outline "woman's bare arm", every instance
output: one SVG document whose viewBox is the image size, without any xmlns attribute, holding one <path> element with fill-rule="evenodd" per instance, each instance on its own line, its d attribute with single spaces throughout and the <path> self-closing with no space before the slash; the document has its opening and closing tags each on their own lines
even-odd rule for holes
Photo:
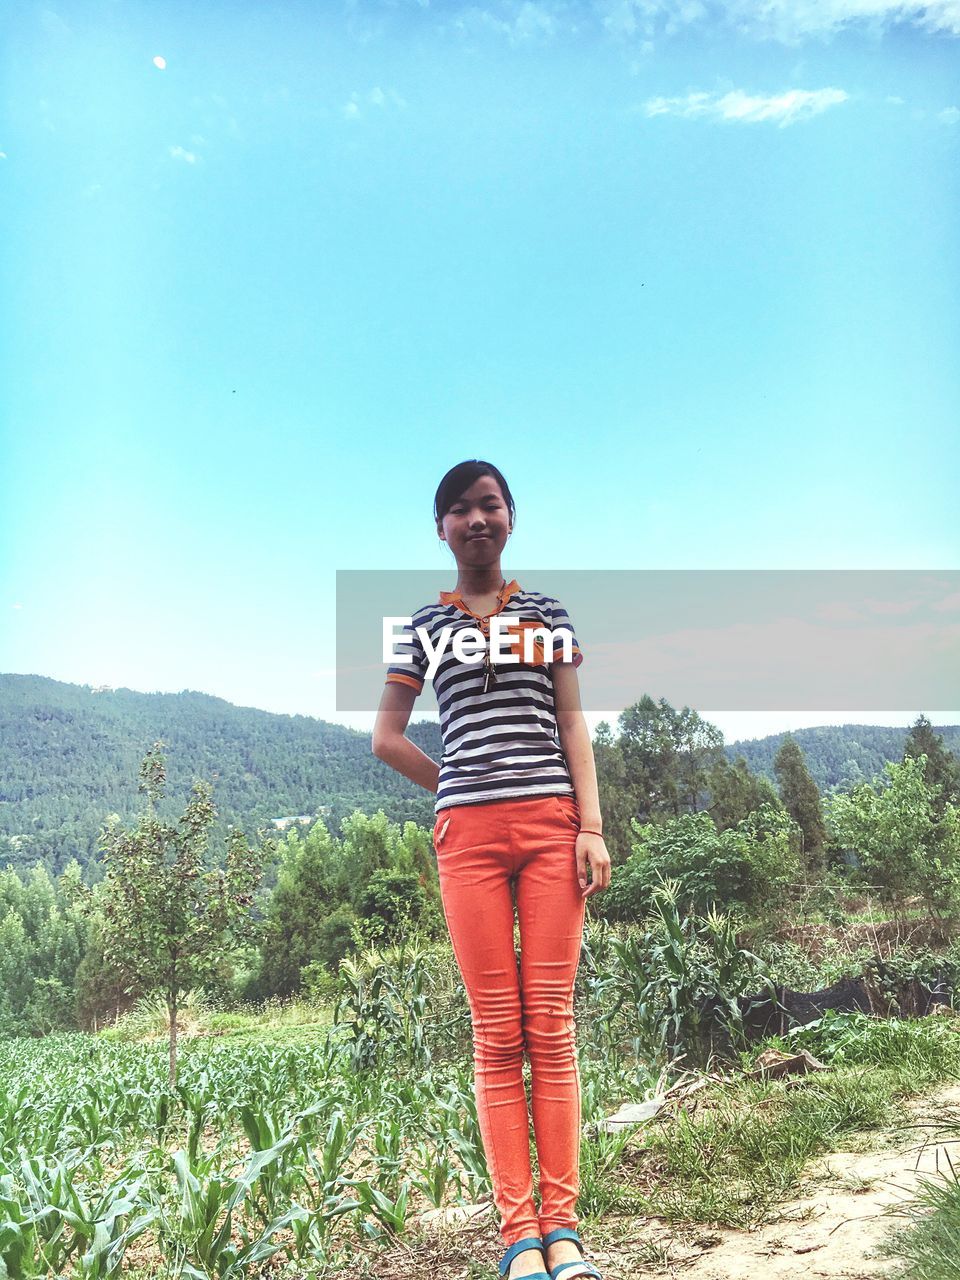
<svg viewBox="0 0 960 1280">
<path fill-rule="evenodd" d="M 576 841 L 576 855 L 579 883 L 584 897 L 603 890 L 609 886 L 611 875 L 611 862 L 601 835 L 590 833 L 603 832 L 593 747 L 581 707 L 577 671 L 572 663 L 554 661 L 551 668 L 554 682 L 555 706 L 558 735 L 575 790 L 582 830 Z M 588 885 L 586 873 L 588 863 L 592 874 Z"/>
<path fill-rule="evenodd" d="M 390 681 L 384 687 L 372 737 L 372 753 L 403 775 L 436 795 L 439 783 L 439 765 L 405 736 L 417 692 L 412 686 L 396 681 Z"/>
<path fill-rule="evenodd" d="M 602 824 L 595 762 L 592 744 L 581 707 L 578 676 L 573 663 L 554 661 L 551 667 L 554 684 L 556 720 L 559 740 L 565 756 L 575 790 L 583 827 L 595 831 L 602 831 Z"/>
</svg>

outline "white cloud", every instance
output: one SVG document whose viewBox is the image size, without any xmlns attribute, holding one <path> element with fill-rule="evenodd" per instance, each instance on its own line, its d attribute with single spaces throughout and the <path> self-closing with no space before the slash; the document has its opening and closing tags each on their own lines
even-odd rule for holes
<svg viewBox="0 0 960 1280">
<path fill-rule="evenodd" d="M 885 100 L 889 105 L 904 105 L 904 100 L 902 97 L 895 95 L 888 95 Z"/>
<path fill-rule="evenodd" d="M 372 89 L 368 95 L 368 100 L 371 105 L 379 107 L 393 106 L 404 109 L 407 105 L 406 100 L 393 89 L 384 90 L 378 86 Z"/>
<path fill-rule="evenodd" d="M 514 46 L 547 41 L 562 36 L 575 38 L 585 27 L 598 26 L 615 38 L 635 45 L 648 44 L 691 28 L 710 26 L 724 28 L 761 40 L 773 40 L 793 46 L 808 38 L 828 38 L 847 28 L 860 28 L 878 34 L 901 23 L 932 34 L 960 35 L 960 0 L 489 0 L 485 3 L 437 5 L 433 11 L 442 25 L 468 35 L 492 32 Z M 454 11 L 447 18 L 444 8 Z"/>
<path fill-rule="evenodd" d="M 71 29 L 67 22 L 58 14 L 54 11 L 50 9 L 42 9 L 40 15 L 40 20 L 45 30 L 50 34 L 56 36 L 65 36 L 71 34 Z"/>
<path fill-rule="evenodd" d="M 533 0 L 520 0 L 520 3 L 501 4 L 497 11 L 480 7 L 469 7 L 458 17 L 455 24 L 461 31 L 490 30 L 506 38 L 512 46 L 540 39 L 551 39 L 557 32 L 557 9 L 565 7 Z"/>
<path fill-rule="evenodd" d="M 773 39 L 792 44 L 808 36 L 829 36 L 851 25 L 867 26 L 879 31 L 899 23 L 908 23 L 926 31 L 960 35 L 960 0 L 594 0 L 594 12 L 604 27 L 613 35 L 623 39 L 644 38 L 672 34 L 681 29 L 706 20 L 729 26 L 762 39 Z"/>
<path fill-rule="evenodd" d="M 190 165 L 195 165 L 199 158 L 196 153 L 189 151 L 178 145 L 169 147 L 168 151 L 171 158 L 181 160 Z"/>
<path fill-rule="evenodd" d="M 6 160 L 8 157 L 6 152 L 4 151 L 0 151 L 0 160 Z"/>
<path fill-rule="evenodd" d="M 661 33 L 664 27 L 660 20 L 666 16 L 667 6 L 660 4 L 658 0 L 597 0 L 596 9 L 601 22 L 605 29 L 615 36 L 625 39 L 630 39 L 637 36 L 648 36 Z"/>
<path fill-rule="evenodd" d="M 724 7 L 734 24 L 759 34 L 790 42 L 807 35 L 832 34 L 852 24 L 866 25 L 879 30 L 900 23 L 908 23 L 927 31 L 960 34 L 960 0 L 728 0 Z"/>
<path fill-rule="evenodd" d="M 659 97 L 648 100 L 643 108 L 647 116 L 674 115 L 686 118 L 703 118 L 742 123 L 775 122 L 781 127 L 809 118 L 848 100 L 848 96 L 843 90 L 832 88 L 811 91 L 794 89 L 779 94 L 766 96 L 748 94 L 740 89 L 722 95 L 715 93 L 695 92 L 683 97 Z"/>
<path fill-rule="evenodd" d="M 937 117 L 942 123 L 954 125 L 960 122 L 960 110 L 954 105 L 939 112 Z"/>
<path fill-rule="evenodd" d="M 346 119 L 359 119 L 364 113 L 364 108 L 369 107 L 384 109 L 392 106 L 402 109 L 407 106 L 406 101 L 393 89 L 384 89 L 379 86 L 375 86 L 367 93 L 362 95 L 356 91 L 352 93 L 349 100 L 341 107 L 341 111 Z"/>
</svg>

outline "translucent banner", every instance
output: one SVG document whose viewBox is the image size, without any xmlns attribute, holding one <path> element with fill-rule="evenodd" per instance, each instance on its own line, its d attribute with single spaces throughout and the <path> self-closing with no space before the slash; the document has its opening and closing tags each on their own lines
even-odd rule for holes
<svg viewBox="0 0 960 1280">
<path fill-rule="evenodd" d="M 536 620 L 535 596 L 557 599 L 567 611 L 584 658 L 578 670 L 584 711 L 604 712 L 629 705 L 645 694 L 699 710 L 764 710 L 913 711 L 960 706 L 960 571 L 884 570 L 570 570 L 508 571 L 506 581 L 517 580 L 523 594 L 511 596 L 511 611 L 530 597 L 529 620 Z M 337 570 L 336 693 L 338 713 L 376 710 L 386 681 L 385 637 L 423 606 L 438 604 L 440 593 L 454 590 L 456 576 L 449 571 Z M 417 703 L 418 713 L 436 711 L 429 679 Z"/>
</svg>

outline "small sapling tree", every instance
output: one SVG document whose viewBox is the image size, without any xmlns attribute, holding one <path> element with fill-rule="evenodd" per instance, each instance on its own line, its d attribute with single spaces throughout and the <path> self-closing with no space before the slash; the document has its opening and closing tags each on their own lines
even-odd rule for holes
<svg viewBox="0 0 960 1280">
<path fill-rule="evenodd" d="M 141 762 L 139 790 L 147 795 L 147 804 L 133 831 L 126 831 L 114 814 L 102 828 L 100 840 L 106 865 L 102 934 L 104 958 L 144 995 L 162 994 L 169 1014 L 169 1077 L 171 1088 L 176 1084 L 177 1054 L 177 1012 L 183 994 L 212 980 L 235 948 L 254 934 L 250 908 L 267 860 L 275 853 L 275 841 L 267 838 L 251 850 L 243 831 L 230 829 L 224 867 L 205 868 L 208 828 L 216 817 L 209 784 L 197 780 L 182 816 L 172 825 L 159 820 L 155 806 L 164 793 L 166 774 L 161 742 L 156 742 Z"/>
</svg>

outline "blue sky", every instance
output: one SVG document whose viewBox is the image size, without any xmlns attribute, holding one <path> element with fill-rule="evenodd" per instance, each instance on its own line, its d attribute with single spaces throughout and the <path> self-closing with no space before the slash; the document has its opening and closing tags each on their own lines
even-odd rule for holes
<svg viewBox="0 0 960 1280">
<path fill-rule="evenodd" d="M 927 5 L 881 0 L 444 4 L 400 0 L 341 4 L 55 2 L 10 6 L 2 22 L 0 405 L 3 420 L 1 669 L 146 690 L 196 688 L 244 705 L 337 718 L 331 679 L 334 573 L 339 568 L 434 568 L 451 563 L 432 530 L 432 494 L 443 471 L 466 456 L 490 457 L 508 475 L 519 509 L 507 572 L 526 568 L 957 568 L 960 111 L 960 13 L 954 0 Z M 785 725 L 762 716 L 724 725 L 729 735 Z"/>
</svg>

